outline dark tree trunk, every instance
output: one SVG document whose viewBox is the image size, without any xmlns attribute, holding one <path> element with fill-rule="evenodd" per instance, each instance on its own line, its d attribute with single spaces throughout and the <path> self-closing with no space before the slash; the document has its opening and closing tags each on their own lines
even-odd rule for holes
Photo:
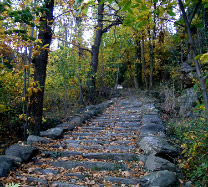
<svg viewBox="0 0 208 187">
<path fill-rule="evenodd" d="M 51 43 L 52 37 L 52 30 L 51 28 L 53 20 L 53 16 L 54 0 L 45 0 L 45 7 L 48 11 L 41 13 L 43 14 L 41 18 L 40 19 L 41 23 L 39 31 L 38 37 L 42 42 L 38 44 L 40 47 L 40 52 L 37 56 L 36 54 L 32 60 L 32 62 L 34 69 L 34 82 L 37 83 L 33 86 L 38 87 L 37 92 L 33 92 L 33 94 L 30 99 L 30 103 L 29 110 L 31 119 L 30 121 L 32 126 L 31 126 L 30 130 L 32 130 L 34 134 L 38 135 L 40 131 L 42 121 L 43 109 L 43 100 L 45 83 L 46 75 L 46 70 L 48 59 L 49 47 Z"/>
<path fill-rule="evenodd" d="M 100 47 L 103 31 L 102 32 L 103 25 L 102 20 L 103 22 L 104 4 L 105 3 L 101 4 L 100 3 L 101 0 L 98 0 L 99 5 L 98 6 L 98 22 L 96 30 L 96 33 L 93 46 L 92 45 L 91 61 L 90 65 L 91 69 L 89 73 L 88 72 L 87 90 L 87 97 L 90 103 L 94 103 L 95 101 L 96 92 L 96 88 L 95 81 L 98 64 L 99 47 Z"/>
<path fill-rule="evenodd" d="M 141 62 L 141 43 L 139 39 L 137 37 L 135 43 L 136 43 L 135 50 L 134 70 L 134 78 L 135 88 L 138 89 L 139 87 L 139 62 Z"/>
<path fill-rule="evenodd" d="M 202 73 L 201 72 L 200 66 L 197 59 L 195 59 L 196 55 L 197 55 L 197 51 L 195 47 L 191 32 L 190 25 L 192 20 L 194 16 L 195 15 L 193 15 L 191 20 L 189 21 L 186 14 L 183 3 L 181 0 L 178 0 L 180 9 L 181 9 L 183 18 L 185 25 L 186 30 L 188 37 L 189 42 L 192 54 L 194 55 L 192 57 L 194 60 L 196 71 L 200 86 L 201 86 L 201 90 L 205 106 L 206 110 L 207 117 L 208 119 L 208 97 L 206 88 L 206 84 L 205 82 L 207 77 L 203 77 Z M 199 6 L 202 1 L 200 0 L 199 0 L 195 7 L 196 9 Z"/>
<path fill-rule="evenodd" d="M 156 23 L 156 16 L 154 12 L 153 22 L 154 22 L 152 37 L 151 38 L 151 34 L 149 30 L 149 39 L 150 55 L 150 75 L 149 86 L 149 90 L 152 90 L 153 84 L 153 72 L 154 56 L 154 41 L 156 37 L 156 25 L 155 27 Z M 154 3 L 154 10 L 156 10 L 156 3 Z"/>
<path fill-rule="evenodd" d="M 148 89 L 148 85 L 146 73 L 146 69 L 145 56 L 144 40 L 144 36 L 142 36 L 142 66 L 144 78 L 145 84 L 146 89 Z"/>
</svg>

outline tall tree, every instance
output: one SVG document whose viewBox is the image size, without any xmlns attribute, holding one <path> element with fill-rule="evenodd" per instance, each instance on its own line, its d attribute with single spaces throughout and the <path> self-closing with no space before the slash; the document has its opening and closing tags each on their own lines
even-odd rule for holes
<svg viewBox="0 0 208 187">
<path fill-rule="evenodd" d="M 202 74 L 200 66 L 198 61 L 195 57 L 197 56 L 197 51 L 195 47 L 195 45 L 191 31 L 191 23 L 197 11 L 197 10 L 202 2 L 202 0 L 200 0 L 196 3 L 194 5 L 194 9 L 191 14 L 190 19 L 188 19 L 187 14 L 185 10 L 184 5 L 182 1 L 183 0 L 178 0 L 179 6 L 182 13 L 183 19 L 185 24 L 186 32 L 188 36 L 188 40 L 191 50 L 193 60 L 194 58 L 194 62 L 196 70 L 196 71 L 200 86 L 201 86 L 201 90 L 203 97 L 204 102 L 206 110 L 207 117 L 208 119 L 208 98 L 206 85 L 205 81 L 206 81 L 207 76 L 204 77 Z"/>
<path fill-rule="evenodd" d="M 96 94 L 96 75 L 97 71 L 98 63 L 99 50 L 102 38 L 102 35 L 107 32 L 108 32 L 109 29 L 115 25 L 123 24 L 122 23 L 122 19 L 117 14 L 117 19 L 112 21 L 110 19 L 111 24 L 108 25 L 104 28 L 103 29 L 104 7 L 105 7 L 104 2 L 103 4 L 101 0 L 98 0 L 98 12 L 97 14 L 98 18 L 97 22 L 96 31 L 94 42 L 92 46 L 91 55 L 91 59 L 90 68 L 91 68 L 88 74 L 87 89 L 87 97 L 89 101 L 89 102 L 93 103 L 97 100 L 95 100 Z"/>
<path fill-rule="evenodd" d="M 52 28 L 53 18 L 54 0 L 44 0 L 43 9 L 41 13 L 40 21 L 40 25 L 38 37 L 39 42 L 36 44 L 38 45 L 40 50 L 36 53 L 35 52 L 34 56 L 32 60 L 32 63 L 34 67 L 34 82 L 35 86 L 41 88 L 34 92 L 30 99 L 30 104 L 29 109 L 31 120 L 33 126 L 31 128 L 34 132 L 34 134 L 39 134 L 41 126 L 42 121 L 43 107 L 43 103 L 44 91 L 46 75 L 46 70 L 48 59 L 49 49 L 52 39 Z"/>
</svg>

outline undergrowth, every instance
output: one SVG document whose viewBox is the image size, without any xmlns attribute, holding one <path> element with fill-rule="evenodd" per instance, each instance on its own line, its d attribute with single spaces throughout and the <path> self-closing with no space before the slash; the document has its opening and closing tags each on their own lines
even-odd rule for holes
<svg viewBox="0 0 208 187">
<path fill-rule="evenodd" d="M 167 129 L 168 132 L 171 136 L 173 141 L 179 145 L 180 145 L 181 149 L 181 156 L 178 161 L 179 166 L 181 169 L 185 177 L 185 181 L 184 182 L 188 181 L 192 181 L 193 185 L 199 187 L 204 186 L 202 187 L 207 187 L 208 185 L 208 127 L 206 119 L 203 117 L 198 117 L 200 118 L 191 119 L 187 119 L 173 120 L 169 122 Z"/>
</svg>

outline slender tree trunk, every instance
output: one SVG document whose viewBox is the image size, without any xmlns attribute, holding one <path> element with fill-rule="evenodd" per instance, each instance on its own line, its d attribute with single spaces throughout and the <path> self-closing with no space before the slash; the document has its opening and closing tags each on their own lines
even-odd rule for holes
<svg viewBox="0 0 208 187">
<path fill-rule="evenodd" d="M 189 42 L 193 56 L 195 65 L 196 71 L 200 86 L 201 86 L 201 90 L 205 106 L 206 110 L 206 115 L 208 120 L 208 97 L 206 87 L 206 82 L 205 84 L 206 78 L 202 75 L 201 71 L 200 66 L 197 59 L 195 59 L 195 58 L 197 54 L 194 44 L 194 43 L 191 32 L 190 28 L 190 24 L 186 15 L 186 14 L 183 3 L 181 0 L 178 0 L 180 9 L 181 9 L 183 18 L 185 23 L 186 31 L 188 36 Z"/>
<path fill-rule="evenodd" d="M 141 44 L 139 39 L 137 37 L 135 43 L 136 43 L 135 48 L 135 53 L 134 68 L 134 80 L 135 88 L 138 89 L 139 87 L 139 61 L 141 61 Z"/>
<path fill-rule="evenodd" d="M 54 0 L 45 0 L 45 7 L 49 11 L 45 11 L 40 19 L 41 24 L 40 27 L 38 37 L 42 42 L 37 44 L 41 47 L 38 55 L 34 56 L 33 60 L 32 58 L 32 62 L 34 69 L 34 85 L 39 88 L 37 92 L 38 93 L 34 92 L 30 99 L 30 103 L 29 110 L 30 113 L 32 126 L 31 129 L 34 133 L 34 134 L 39 135 L 40 130 L 42 121 L 43 109 L 43 103 L 44 91 L 46 75 L 46 70 L 48 59 L 49 47 L 51 43 L 52 37 L 52 30 L 51 28 L 53 20 L 53 16 Z M 48 46 L 43 49 L 41 48 L 44 46 Z"/>
<path fill-rule="evenodd" d="M 89 102 L 93 103 L 97 102 L 95 101 L 96 91 L 96 87 L 95 82 L 97 70 L 98 65 L 98 61 L 99 49 L 101 42 L 102 36 L 103 32 L 102 34 L 103 22 L 102 24 L 104 9 L 104 3 L 102 4 L 100 4 L 101 0 L 98 0 L 99 5 L 98 6 L 98 24 L 96 29 L 96 33 L 93 46 L 92 45 L 91 61 L 90 65 L 91 69 L 88 74 L 87 89 L 87 97 L 89 101 Z"/>
<path fill-rule="evenodd" d="M 150 29 L 149 32 L 149 39 L 150 55 L 150 75 L 149 86 L 149 90 L 152 90 L 153 84 L 153 72 L 154 56 L 154 41 L 156 37 L 156 16 L 154 12 L 153 21 L 153 29 L 152 38 L 151 36 Z M 154 10 L 156 10 L 156 3 L 154 3 Z"/>
<path fill-rule="evenodd" d="M 101 44 L 101 60 L 100 58 L 101 63 L 101 67 L 100 80 L 100 90 L 102 94 L 103 88 L 103 83 L 104 69 L 103 55 L 103 41 Z"/>
<path fill-rule="evenodd" d="M 208 46 L 207 33 L 207 28 L 206 19 L 207 15 L 208 15 L 206 10 L 205 9 L 204 7 L 203 12 L 203 20 L 204 32 L 204 36 L 206 49 L 208 52 Z"/>
<path fill-rule="evenodd" d="M 65 91 L 64 98 L 64 112 L 63 115 L 65 119 L 67 115 L 67 101 L 68 89 L 66 83 L 64 86 Z"/>
<path fill-rule="evenodd" d="M 183 62 L 183 47 L 182 42 L 180 46 L 181 46 L 181 65 Z"/>
<path fill-rule="evenodd" d="M 119 54 L 119 61 L 117 69 L 116 78 L 115 90 L 116 88 L 117 90 L 118 85 L 119 75 L 120 70 L 121 56 L 121 48 L 122 44 L 121 46 L 122 43 L 120 38 Z"/>
<path fill-rule="evenodd" d="M 142 65 L 143 73 L 145 84 L 146 89 L 148 89 L 148 84 L 146 74 L 145 58 L 145 54 L 144 41 L 144 36 L 142 36 Z"/>
<path fill-rule="evenodd" d="M 148 31 L 149 33 L 149 41 L 150 55 L 150 73 L 149 86 L 149 90 L 153 89 L 152 88 L 153 82 L 152 84 L 153 70 L 153 57 L 154 59 L 153 55 L 154 57 L 153 48 L 153 41 L 151 35 L 150 30 Z"/>
</svg>

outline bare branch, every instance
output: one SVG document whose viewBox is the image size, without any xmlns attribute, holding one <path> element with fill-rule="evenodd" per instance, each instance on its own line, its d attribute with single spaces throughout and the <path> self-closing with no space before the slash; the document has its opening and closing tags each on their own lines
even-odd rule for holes
<svg viewBox="0 0 208 187">
<path fill-rule="evenodd" d="M 183 27 L 185 27 L 185 25 L 180 24 L 176 22 L 173 20 L 172 20 L 165 18 L 159 18 L 157 19 L 164 20 L 170 22 L 172 22 L 177 25 Z"/>
<path fill-rule="evenodd" d="M 80 45 L 70 42 L 60 38 L 56 38 L 59 40 L 67 43 L 68 44 L 70 44 L 80 48 L 82 50 L 88 51 L 88 52 L 92 53 L 92 51 L 90 49 L 86 48 L 80 47 Z"/>
<path fill-rule="evenodd" d="M 113 22 L 109 25 L 102 29 L 102 33 L 104 33 L 108 32 L 108 31 L 112 26 L 119 25 L 123 23 L 123 20 L 118 18 L 117 20 Z"/>
</svg>

